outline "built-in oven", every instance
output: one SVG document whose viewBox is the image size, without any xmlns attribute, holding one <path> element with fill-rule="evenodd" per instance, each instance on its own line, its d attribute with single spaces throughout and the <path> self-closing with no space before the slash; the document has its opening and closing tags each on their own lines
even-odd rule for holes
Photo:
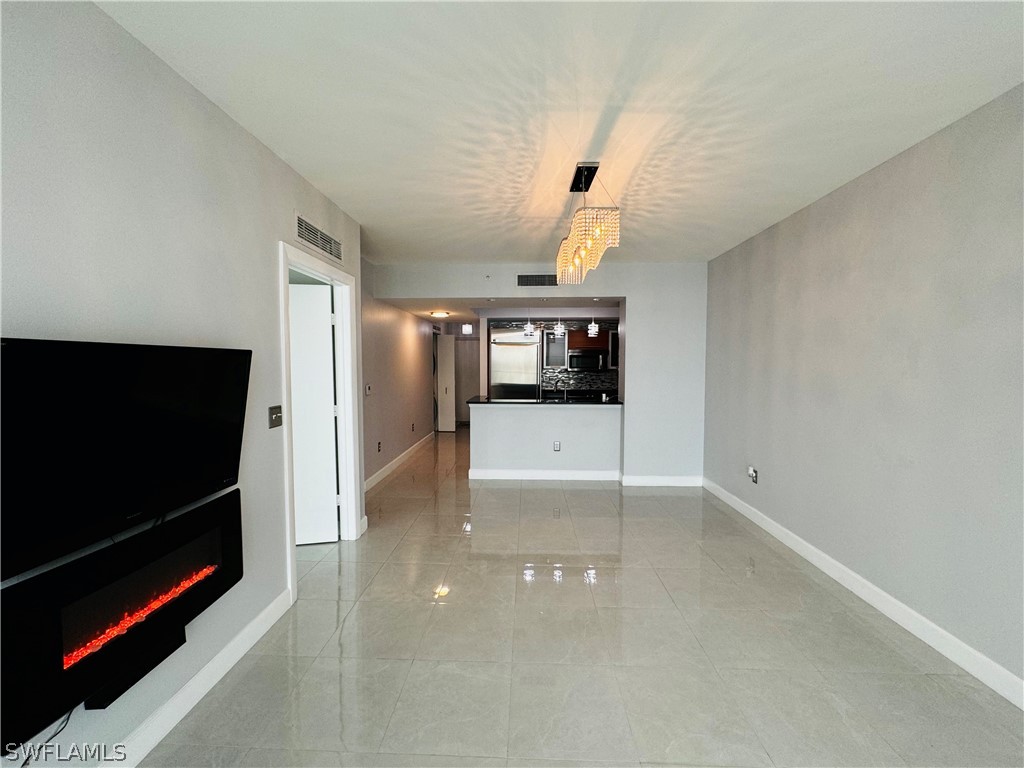
<svg viewBox="0 0 1024 768">
<path fill-rule="evenodd" d="M 605 370 L 606 362 L 606 355 L 604 349 L 570 349 L 568 352 L 568 361 L 567 368 L 571 371 L 601 371 Z"/>
</svg>

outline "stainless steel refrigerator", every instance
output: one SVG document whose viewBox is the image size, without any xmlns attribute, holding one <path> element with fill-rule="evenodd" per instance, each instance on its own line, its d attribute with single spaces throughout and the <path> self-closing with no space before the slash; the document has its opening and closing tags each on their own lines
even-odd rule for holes
<svg viewBox="0 0 1024 768">
<path fill-rule="evenodd" d="M 539 399 L 541 395 L 541 342 L 543 335 L 539 332 L 533 337 L 524 336 L 522 328 L 490 328 L 489 397 L 493 400 L 510 400 Z"/>
</svg>

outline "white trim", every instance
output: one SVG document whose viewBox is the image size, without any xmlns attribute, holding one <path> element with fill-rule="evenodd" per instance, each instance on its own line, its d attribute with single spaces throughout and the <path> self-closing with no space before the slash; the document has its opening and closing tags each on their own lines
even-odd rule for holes
<svg viewBox="0 0 1024 768">
<path fill-rule="evenodd" d="M 336 387 L 336 399 L 339 418 L 337 436 L 339 464 L 338 471 L 341 476 L 340 535 L 341 540 L 356 540 L 361 536 L 365 519 L 363 483 L 363 445 L 359 415 L 360 400 L 358 345 L 359 322 L 357 306 L 358 287 L 354 278 L 338 271 L 345 278 L 334 281 L 335 314 L 343 328 L 335 328 L 335 360 L 340 360 L 343 371 L 338 372 Z"/>
<path fill-rule="evenodd" d="M 673 487 L 700 487 L 703 483 L 703 478 L 699 476 L 659 476 L 637 475 L 623 475 L 622 480 L 622 486 L 650 486 Z"/>
<path fill-rule="evenodd" d="M 103 765 L 137 766 L 149 753 L 253 646 L 288 609 L 293 601 L 289 589 L 281 593 L 256 617 L 247 625 L 198 672 L 130 734 L 123 742 L 126 747 L 127 763 L 108 762 Z"/>
<path fill-rule="evenodd" d="M 1024 681 L 996 662 L 975 649 L 780 524 L 705 477 L 702 486 L 832 578 L 1012 703 L 1024 710 Z"/>
<path fill-rule="evenodd" d="M 285 542 L 287 549 L 286 559 L 289 588 L 292 594 L 297 594 L 297 574 L 295 559 L 293 450 L 291 430 L 291 404 L 288 270 L 292 269 L 314 277 L 334 287 L 342 306 L 335 306 L 335 315 L 342 320 L 343 330 L 336 334 L 336 356 L 348 375 L 337 377 L 337 400 L 339 404 L 341 429 L 338 434 L 339 473 L 342 489 L 340 538 L 346 540 L 358 539 L 366 528 L 362 482 L 363 467 L 362 440 L 360 415 L 358 342 L 359 320 L 357 313 L 358 283 L 355 277 L 303 248 L 279 240 L 279 323 L 283 380 L 282 403 L 284 407 L 284 469 L 286 496 Z"/>
<path fill-rule="evenodd" d="M 415 443 L 409 448 L 378 471 L 364 481 L 364 491 L 368 491 L 380 483 L 390 474 L 395 470 L 426 442 L 433 439 L 435 433 L 432 431 Z"/>
<path fill-rule="evenodd" d="M 469 480 L 566 480 L 589 481 L 619 481 L 621 476 L 618 470 L 567 470 L 519 469 L 476 469 L 470 468 L 468 474 Z"/>
</svg>

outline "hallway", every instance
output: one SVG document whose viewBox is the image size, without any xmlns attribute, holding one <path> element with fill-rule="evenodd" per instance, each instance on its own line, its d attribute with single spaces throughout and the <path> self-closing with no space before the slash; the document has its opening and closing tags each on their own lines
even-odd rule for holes
<svg viewBox="0 0 1024 768">
<path fill-rule="evenodd" d="M 366 497 L 369 530 L 360 541 L 299 548 L 299 600 L 147 758 L 146 766 L 486 766 L 675 764 L 712 766 L 1021 765 L 1021 712 L 705 492 L 695 488 L 621 488 L 617 483 L 467 482 L 469 430 L 439 436 Z"/>
</svg>

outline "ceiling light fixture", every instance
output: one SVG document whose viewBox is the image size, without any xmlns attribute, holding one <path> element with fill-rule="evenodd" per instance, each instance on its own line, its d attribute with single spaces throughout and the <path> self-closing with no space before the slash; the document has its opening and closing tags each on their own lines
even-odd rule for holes
<svg viewBox="0 0 1024 768">
<path fill-rule="evenodd" d="M 574 196 L 576 192 L 583 192 L 583 205 L 573 213 L 568 236 L 560 242 L 556 258 L 556 272 L 558 285 L 581 284 L 589 271 L 597 267 L 606 248 L 619 246 L 620 211 L 602 183 L 602 187 L 612 203 L 612 207 L 586 206 L 586 194 L 597 172 L 598 162 L 578 163 L 570 188 Z"/>
<path fill-rule="evenodd" d="M 438 318 L 446 318 L 450 316 L 450 313 L 446 311 L 433 311 L 429 313 L 431 317 Z"/>
<path fill-rule="evenodd" d="M 524 325 L 523 332 L 524 337 L 535 337 L 535 325 L 531 322 L 530 317 L 530 310 L 528 307 L 528 317 L 527 321 Z"/>
</svg>

